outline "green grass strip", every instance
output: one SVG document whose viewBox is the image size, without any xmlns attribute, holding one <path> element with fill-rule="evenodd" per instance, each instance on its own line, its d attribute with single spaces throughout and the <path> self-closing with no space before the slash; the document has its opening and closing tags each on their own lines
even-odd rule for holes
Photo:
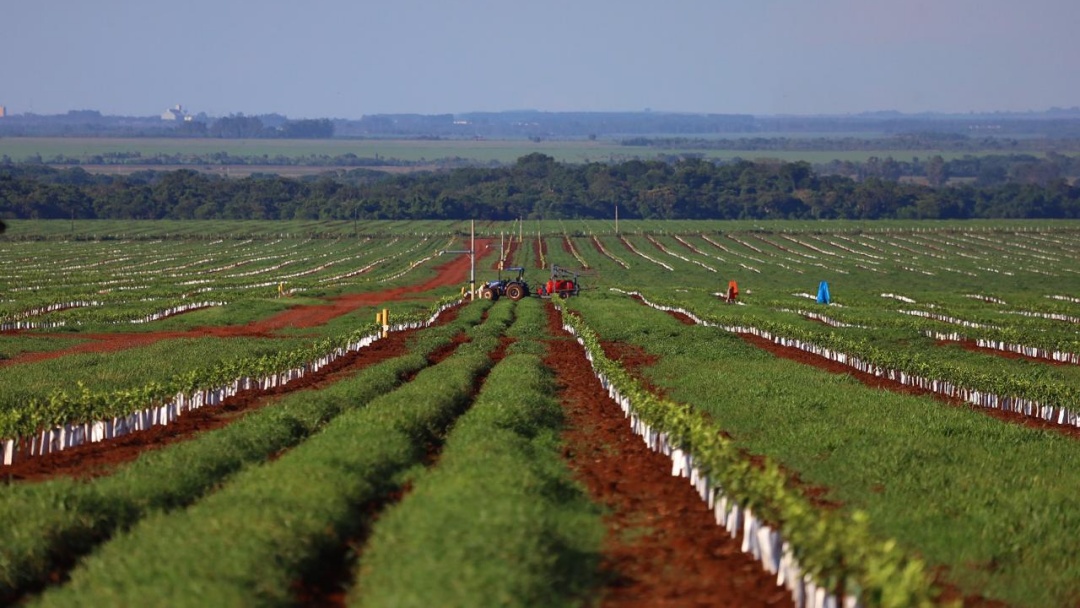
<svg viewBox="0 0 1080 608">
<path fill-rule="evenodd" d="M 406 499 L 379 518 L 364 554 L 356 588 L 352 590 L 348 603 L 366 606 L 583 606 L 597 581 L 599 550 L 605 531 L 598 511 L 572 479 L 561 456 L 559 431 L 563 414 L 556 399 L 553 378 L 537 354 L 511 354 L 493 369 L 473 407 L 455 424 L 436 466 L 418 479 Z M 522 314 L 512 333 L 532 334 L 545 323 L 539 301 L 519 301 Z"/>
<path fill-rule="evenodd" d="M 499 333 L 510 323 L 509 313 L 492 312 L 487 322 L 471 330 L 472 340 L 438 365 L 421 371 L 413 381 L 370 402 L 367 406 L 342 413 L 317 433 L 273 462 L 243 470 L 210 495 L 181 512 L 154 514 L 101 547 L 74 570 L 68 584 L 48 590 L 35 604 L 47 606 L 108 605 L 234 606 L 291 603 L 291 584 L 316 562 L 321 553 L 337 546 L 367 522 L 364 507 L 396 487 L 398 475 L 423 460 L 427 448 L 468 403 L 477 377 L 492 366 L 487 354 L 497 346 Z"/>
</svg>

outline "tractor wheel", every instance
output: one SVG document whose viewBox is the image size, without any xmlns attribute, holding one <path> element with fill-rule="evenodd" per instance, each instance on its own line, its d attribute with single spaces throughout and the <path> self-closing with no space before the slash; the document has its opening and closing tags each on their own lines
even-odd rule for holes
<svg viewBox="0 0 1080 608">
<path fill-rule="evenodd" d="M 570 292 L 566 291 L 560 291 L 558 296 L 562 299 L 566 299 L 570 296 Z"/>
<path fill-rule="evenodd" d="M 497 298 L 496 292 L 495 292 L 490 288 L 486 287 L 481 289 L 480 293 L 481 299 L 494 300 Z"/>
<path fill-rule="evenodd" d="M 522 299 L 526 294 L 525 288 L 520 284 L 514 283 L 506 287 L 506 296 L 515 301 Z"/>
</svg>

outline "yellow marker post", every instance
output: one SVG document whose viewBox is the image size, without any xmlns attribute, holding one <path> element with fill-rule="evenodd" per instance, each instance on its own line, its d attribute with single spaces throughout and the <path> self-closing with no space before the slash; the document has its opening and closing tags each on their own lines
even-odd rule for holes
<svg viewBox="0 0 1080 608">
<path fill-rule="evenodd" d="M 387 337 L 389 328 L 389 313 L 388 309 L 383 309 L 381 314 L 382 316 L 381 324 L 382 326 L 382 337 Z"/>
</svg>

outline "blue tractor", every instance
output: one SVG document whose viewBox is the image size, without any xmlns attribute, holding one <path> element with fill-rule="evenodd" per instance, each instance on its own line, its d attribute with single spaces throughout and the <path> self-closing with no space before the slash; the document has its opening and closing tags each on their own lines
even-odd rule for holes
<svg viewBox="0 0 1080 608">
<path fill-rule="evenodd" d="M 514 301 L 519 300 L 529 295 L 530 291 L 528 285 L 523 277 L 525 269 L 522 267 L 509 267 L 504 270 L 517 273 L 515 278 L 503 279 L 501 270 L 498 279 L 487 283 L 480 288 L 480 297 L 484 299 L 497 300 L 501 297 L 506 297 Z"/>
</svg>

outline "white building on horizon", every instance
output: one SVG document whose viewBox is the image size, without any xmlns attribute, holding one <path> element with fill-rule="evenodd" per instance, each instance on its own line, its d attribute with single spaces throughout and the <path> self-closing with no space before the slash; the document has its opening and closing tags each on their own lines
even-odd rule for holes
<svg viewBox="0 0 1080 608">
<path fill-rule="evenodd" d="M 194 118 L 183 109 L 181 104 L 178 104 L 173 107 L 166 110 L 161 116 L 161 120 L 174 121 L 190 121 Z"/>
</svg>

